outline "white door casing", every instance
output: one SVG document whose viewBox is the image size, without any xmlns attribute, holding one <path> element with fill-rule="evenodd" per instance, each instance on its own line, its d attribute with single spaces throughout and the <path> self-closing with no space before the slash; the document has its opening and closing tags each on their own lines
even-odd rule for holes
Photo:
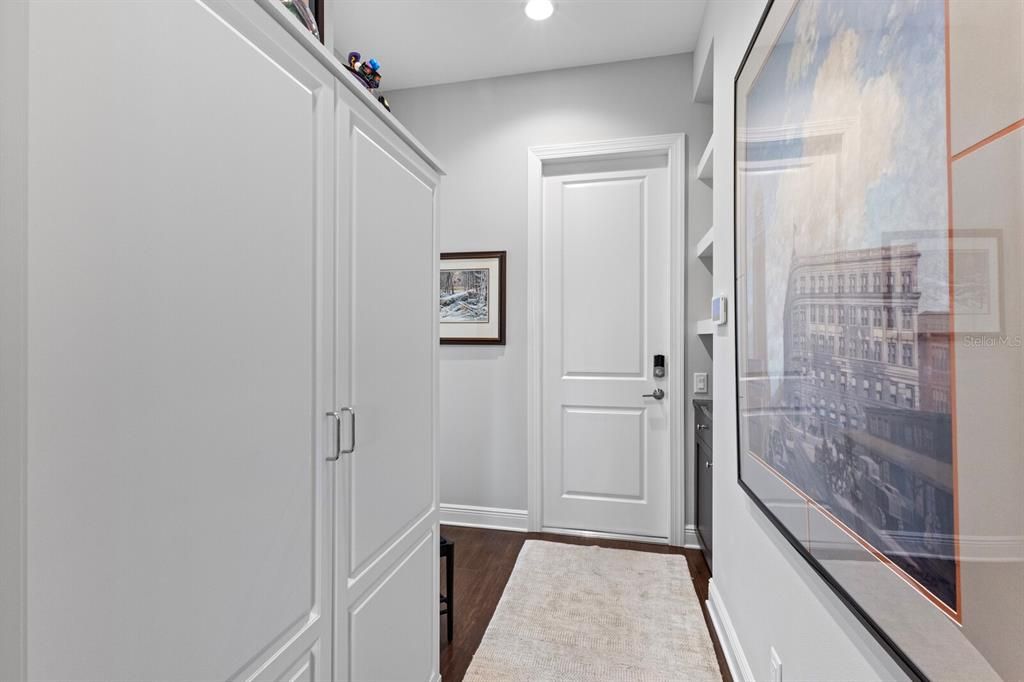
<svg viewBox="0 0 1024 682">
<path fill-rule="evenodd" d="M 331 405 L 333 207 L 331 203 L 334 78 L 309 53 L 282 48 L 278 23 L 256 5 L 171 0 L 141 3 L 32 3 L 28 287 L 28 586 L 27 675 L 34 679 L 323 679 L 332 676 L 332 483 L 325 455 L 331 442 L 323 414 Z M 124 31 L 133 24 L 159 30 Z"/>
<path fill-rule="evenodd" d="M 683 369 L 677 323 L 682 319 L 681 230 L 682 183 L 678 171 L 683 148 L 682 136 L 659 137 L 532 149 L 530 187 L 530 446 L 530 529 L 607 534 L 678 542 L 682 535 L 681 456 L 679 442 Z M 662 380 L 652 376 L 653 355 L 667 355 L 668 376 Z M 666 391 L 663 401 L 644 396 L 657 388 Z"/>
</svg>

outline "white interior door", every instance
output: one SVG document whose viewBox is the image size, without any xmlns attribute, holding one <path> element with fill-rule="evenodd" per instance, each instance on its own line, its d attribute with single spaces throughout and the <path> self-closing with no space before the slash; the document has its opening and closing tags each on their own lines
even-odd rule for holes
<svg viewBox="0 0 1024 682">
<path fill-rule="evenodd" d="M 28 274 L 27 668 L 30 679 L 154 680 L 324 679 L 332 677 L 332 487 L 325 455 L 332 445 L 324 413 L 331 405 L 333 306 L 331 282 L 333 77 L 306 53 L 284 46 L 292 39 L 256 4 L 160 0 L 145 3 L 31 3 Z"/>
<path fill-rule="evenodd" d="M 667 539 L 670 525 L 669 502 L 670 405 L 677 396 L 643 397 L 657 390 L 667 391 L 668 379 L 653 377 L 653 355 L 670 353 L 670 204 L 667 159 L 662 157 L 622 164 L 623 170 L 609 170 L 609 162 L 574 163 L 569 174 L 545 173 L 543 191 L 542 375 L 543 527 L 605 532 Z"/>
<path fill-rule="evenodd" d="M 339 595 L 339 631 L 345 632 L 348 655 L 346 678 L 359 681 L 420 682 L 436 679 L 438 662 L 439 588 L 438 525 L 436 492 L 438 331 L 437 290 L 439 258 L 435 214 L 437 178 L 386 129 L 361 115 L 349 92 L 339 89 L 339 183 L 345 203 L 339 212 L 352 216 L 351 234 L 339 244 L 341 287 L 339 319 L 352 321 L 338 335 L 350 341 L 341 345 L 339 391 L 356 412 L 355 452 L 344 457 L 343 503 L 339 512 L 345 523 L 339 548 L 339 579 L 346 587 Z"/>
</svg>

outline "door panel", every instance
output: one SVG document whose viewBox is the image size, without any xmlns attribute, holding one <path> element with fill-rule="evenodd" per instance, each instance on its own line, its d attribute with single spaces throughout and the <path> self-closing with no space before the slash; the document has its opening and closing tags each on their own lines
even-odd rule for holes
<svg viewBox="0 0 1024 682">
<path fill-rule="evenodd" d="M 563 414 L 563 497 L 592 498 L 643 499 L 645 484 L 644 460 L 646 429 L 646 415 L 644 409 L 631 409 L 565 407 Z"/>
<path fill-rule="evenodd" d="M 697 487 L 697 530 L 709 568 L 712 563 L 712 546 L 713 538 L 712 529 L 713 493 L 713 461 L 710 448 L 702 439 L 696 439 Z"/>
<path fill-rule="evenodd" d="M 339 315 L 350 309 L 352 324 L 339 332 L 351 341 L 339 362 L 338 389 L 343 404 L 353 405 L 358 422 L 355 452 L 344 457 L 345 523 L 339 558 L 340 579 L 347 584 L 338 607 L 339 648 L 347 649 L 346 675 L 353 680 L 428 680 L 436 677 L 438 658 L 438 538 L 436 490 L 438 324 L 437 295 L 439 258 L 435 215 L 437 180 L 390 132 L 358 115 L 346 92 L 339 90 L 340 185 L 347 204 L 342 210 L 352 215 L 351 235 L 338 246 L 346 275 L 339 280 Z"/>
<path fill-rule="evenodd" d="M 640 376 L 643 369 L 646 331 L 644 324 L 645 261 L 645 177 L 612 178 L 562 182 L 562 285 L 563 371 L 566 376 L 582 375 L 601 376 Z"/>
<path fill-rule="evenodd" d="M 319 643 L 304 653 L 293 665 L 289 666 L 284 674 L 274 679 L 280 682 L 313 682 L 317 680 L 325 679 L 329 676 L 318 670 L 319 656 Z"/>
<path fill-rule="evenodd" d="M 434 624 L 438 619 L 438 584 L 434 577 L 433 567 L 439 562 L 435 534 L 430 531 L 399 564 L 385 575 L 366 597 L 355 604 L 350 611 L 351 653 L 351 677 L 352 681 L 424 682 L 429 679 L 434 653 L 437 648 L 437 637 L 432 636 Z"/>
<path fill-rule="evenodd" d="M 436 317 L 433 274 L 433 189 L 411 172 L 374 139 L 377 135 L 359 122 L 352 127 L 353 197 L 352 267 L 354 304 L 352 384 L 352 402 L 358 414 L 360 436 L 356 452 L 350 459 L 351 484 L 348 497 L 351 523 L 349 575 L 355 577 L 418 519 L 431 510 L 433 495 L 432 451 L 433 345 L 436 341 L 427 335 Z"/>
<path fill-rule="evenodd" d="M 318 650 L 316 676 L 331 675 L 331 482 L 326 474 L 324 413 L 330 406 L 332 306 L 322 257 L 332 251 L 330 204 L 333 78 L 308 55 L 290 53 L 267 36 L 288 37 L 259 7 L 171 0 L 140 3 L 33 3 L 30 131 L 29 320 L 28 674 L 35 679 L 209 679 L 277 677 L 306 651 Z M 160 30 L 124 31 L 133 24 Z"/>
<path fill-rule="evenodd" d="M 672 395 L 660 401 L 642 397 L 657 387 L 665 390 L 669 381 L 652 377 L 653 354 L 669 354 L 670 253 L 668 171 L 665 157 L 621 170 L 611 170 L 602 162 L 576 164 L 576 172 L 545 177 L 543 201 L 543 526 L 667 538 L 669 529 L 669 423 Z"/>
<path fill-rule="evenodd" d="M 712 447 L 713 437 L 713 414 L 709 403 L 694 401 L 694 421 L 695 425 L 694 450 L 696 454 L 696 529 L 708 566 L 712 568 L 713 518 L 713 490 L 714 464 Z"/>
</svg>

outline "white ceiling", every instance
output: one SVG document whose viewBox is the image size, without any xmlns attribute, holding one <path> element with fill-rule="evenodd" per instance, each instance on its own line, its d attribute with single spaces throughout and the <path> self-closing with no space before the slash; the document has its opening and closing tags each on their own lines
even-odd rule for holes
<svg viewBox="0 0 1024 682">
<path fill-rule="evenodd" d="M 329 0 L 326 9 L 333 24 L 334 48 L 342 58 L 353 50 L 379 61 L 383 91 L 655 56 L 693 51 L 707 0 L 554 0 L 555 12 L 549 19 L 537 23 L 524 15 L 525 0 Z"/>
</svg>

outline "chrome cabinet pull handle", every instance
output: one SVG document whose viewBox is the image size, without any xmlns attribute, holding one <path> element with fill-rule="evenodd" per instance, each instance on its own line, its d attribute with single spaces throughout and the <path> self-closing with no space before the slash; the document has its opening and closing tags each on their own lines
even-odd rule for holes
<svg viewBox="0 0 1024 682">
<path fill-rule="evenodd" d="M 356 415 L 354 409 L 350 407 L 343 407 L 336 411 L 327 412 L 326 416 L 333 417 L 335 421 L 335 455 L 327 457 L 327 461 L 337 461 L 341 455 L 354 453 L 355 447 L 355 427 L 356 429 L 355 419 Z M 350 447 L 346 449 L 342 449 L 341 444 L 342 421 L 341 417 L 343 413 L 347 413 L 351 415 L 351 438 Z"/>
<path fill-rule="evenodd" d="M 350 454 L 354 452 L 356 447 L 356 413 L 353 407 L 342 407 L 340 410 L 341 414 L 347 412 L 351 417 L 351 432 L 350 447 L 340 451 L 340 454 Z M 339 448 L 340 446 L 340 431 L 339 433 Z M 340 424 L 340 415 L 339 417 L 339 426 Z"/>
<path fill-rule="evenodd" d="M 327 461 L 337 461 L 339 458 L 341 453 L 340 449 L 341 429 L 341 413 L 337 411 L 326 412 L 326 416 L 333 417 L 335 421 L 335 451 L 333 456 L 327 456 Z"/>
<path fill-rule="evenodd" d="M 709 429 L 708 425 L 704 424 L 697 424 L 696 426 L 697 430 L 701 431 Z"/>
</svg>

